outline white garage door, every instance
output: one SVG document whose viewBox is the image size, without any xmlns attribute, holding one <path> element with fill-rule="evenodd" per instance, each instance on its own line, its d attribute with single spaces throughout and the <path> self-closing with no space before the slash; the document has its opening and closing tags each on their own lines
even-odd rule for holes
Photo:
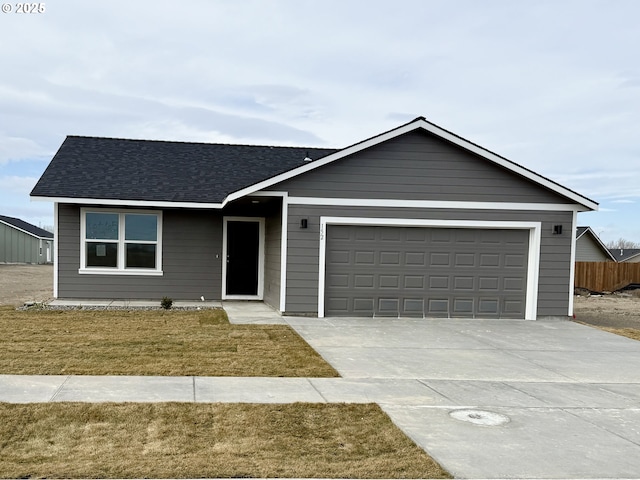
<svg viewBox="0 0 640 480">
<path fill-rule="evenodd" d="M 331 316 L 392 316 L 494 318 L 525 318 L 525 306 L 529 231 L 513 229 L 488 229 L 329 225 L 327 231 L 325 286 L 325 314 Z"/>
</svg>

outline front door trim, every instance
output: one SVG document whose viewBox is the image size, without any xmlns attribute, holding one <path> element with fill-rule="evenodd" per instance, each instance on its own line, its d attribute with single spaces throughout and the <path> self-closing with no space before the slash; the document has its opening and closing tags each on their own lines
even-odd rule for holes
<svg viewBox="0 0 640 480">
<path fill-rule="evenodd" d="M 225 216 L 223 219 L 223 238 L 222 261 L 222 300 L 263 300 L 264 290 L 265 243 L 265 217 L 247 217 Z M 236 222 L 254 222 L 259 224 L 258 268 L 258 282 L 257 295 L 227 295 L 226 291 L 227 285 L 227 224 L 229 221 Z"/>
</svg>

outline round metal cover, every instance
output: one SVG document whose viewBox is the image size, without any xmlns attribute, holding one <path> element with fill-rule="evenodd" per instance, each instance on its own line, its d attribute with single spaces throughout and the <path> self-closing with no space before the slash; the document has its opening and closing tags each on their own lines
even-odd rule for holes
<svg viewBox="0 0 640 480">
<path fill-rule="evenodd" d="M 508 416 L 494 412 L 470 409 L 462 409 L 460 410 L 455 410 L 449 413 L 451 417 L 457 420 L 468 422 L 476 425 L 489 426 L 501 426 L 511 421 Z"/>
</svg>

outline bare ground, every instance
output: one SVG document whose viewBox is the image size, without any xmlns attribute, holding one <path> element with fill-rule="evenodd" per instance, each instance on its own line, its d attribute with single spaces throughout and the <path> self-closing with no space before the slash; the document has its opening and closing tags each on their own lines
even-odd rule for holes
<svg viewBox="0 0 640 480">
<path fill-rule="evenodd" d="M 576 321 L 600 327 L 619 329 L 631 328 L 634 329 L 640 329 L 640 290 L 632 293 L 602 295 L 580 296 L 575 296 L 574 308 Z"/>
<path fill-rule="evenodd" d="M 20 306 L 27 302 L 42 302 L 49 301 L 53 296 L 53 265 L 30 265 L 0 264 L 0 305 L 5 305 Z"/>
</svg>

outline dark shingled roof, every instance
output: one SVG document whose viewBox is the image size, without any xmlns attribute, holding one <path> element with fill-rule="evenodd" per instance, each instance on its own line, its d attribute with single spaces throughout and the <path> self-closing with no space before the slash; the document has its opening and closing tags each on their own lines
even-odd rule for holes
<svg viewBox="0 0 640 480">
<path fill-rule="evenodd" d="M 68 136 L 31 192 L 32 196 L 49 197 L 171 202 L 222 203 L 229 194 L 305 164 L 305 158 L 316 160 L 337 151 L 336 149 L 215 144 Z"/>
<path fill-rule="evenodd" d="M 623 262 L 634 256 L 640 255 L 640 249 L 623 248 L 625 249 L 615 248 L 617 249 L 608 249 L 618 262 Z"/>
<path fill-rule="evenodd" d="M 27 232 L 37 237 L 42 238 L 52 238 L 55 236 L 50 232 L 26 222 L 17 218 L 6 216 L 0 215 L 0 221 L 13 226 L 19 229 Z"/>
</svg>

